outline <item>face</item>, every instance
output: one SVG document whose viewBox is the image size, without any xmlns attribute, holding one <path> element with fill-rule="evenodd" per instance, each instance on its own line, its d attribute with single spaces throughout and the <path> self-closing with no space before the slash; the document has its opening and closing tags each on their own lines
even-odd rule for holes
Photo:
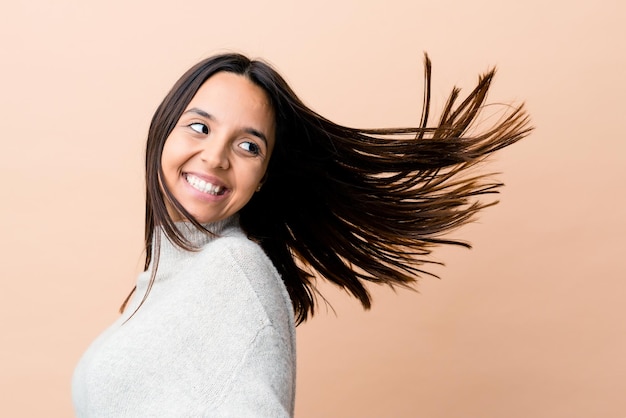
<svg viewBox="0 0 626 418">
<path fill-rule="evenodd" d="M 244 76 L 227 72 L 221 72 L 212 76 L 203 84 L 189 104 L 164 144 L 161 161 L 164 176 L 162 180 L 177 200 L 198 222 L 207 223 L 222 220 L 238 212 L 251 198 L 263 181 L 275 141 L 275 129 L 274 112 L 264 91 Z M 175 222 L 184 220 L 181 214 L 167 201 L 169 214 Z"/>
</svg>

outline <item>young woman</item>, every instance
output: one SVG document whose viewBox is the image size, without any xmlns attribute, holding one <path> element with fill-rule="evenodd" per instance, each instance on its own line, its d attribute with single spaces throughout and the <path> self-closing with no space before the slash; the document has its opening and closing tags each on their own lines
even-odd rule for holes
<svg viewBox="0 0 626 418">
<path fill-rule="evenodd" d="M 146 263 L 121 317 L 90 346 L 77 367 L 73 379 L 73 400 L 78 417 L 202 416 L 213 417 L 292 417 L 295 391 L 295 326 L 315 312 L 314 276 L 320 276 L 346 289 L 368 309 L 371 298 L 364 284 L 370 282 L 406 286 L 427 272 L 422 269 L 433 246 L 440 244 L 467 245 L 442 236 L 472 219 L 476 212 L 492 203 L 482 203 L 476 198 L 500 187 L 486 176 L 464 176 L 464 172 L 495 151 L 519 140 L 529 132 L 527 116 L 521 107 L 512 109 L 493 126 L 478 133 L 474 128 L 494 73 L 485 74 L 467 98 L 457 105 L 459 91 L 454 89 L 437 125 L 429 128 L 430 64 L 426 58 L 426 90 L 422 120 L 417 128 L 355 129 L 332 123 L 305 106 L 276 71 L 266 64 L 238 54 L 224 54 L 204 60 L 184 74 L 157 109 L 149 130 L 146 155 Z"/>
</svg>

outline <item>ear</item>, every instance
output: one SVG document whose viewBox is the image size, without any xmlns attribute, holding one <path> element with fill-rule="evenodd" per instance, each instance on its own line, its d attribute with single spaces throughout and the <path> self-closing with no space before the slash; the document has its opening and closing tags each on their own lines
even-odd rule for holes
<svg viewBox="0 0 626 418">
<path fill-rule="evenodd" d="M 259 192 L 261 189 L 267 178 L 267 170 L 261 179 L 256 189 L 256 192 Z"/>
</svg>

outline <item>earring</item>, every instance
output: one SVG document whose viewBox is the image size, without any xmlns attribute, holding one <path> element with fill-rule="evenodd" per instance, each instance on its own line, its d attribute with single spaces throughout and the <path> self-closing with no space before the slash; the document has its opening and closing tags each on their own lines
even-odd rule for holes
<svg viewBox="0 0 626 418">
<path fill-rule="evenodd" d="M 261 185 L 260 183 L 256 189 L 256 192 L 259 192 L 260 191 L 262 187 L 262 182 Z"/>
</svg>

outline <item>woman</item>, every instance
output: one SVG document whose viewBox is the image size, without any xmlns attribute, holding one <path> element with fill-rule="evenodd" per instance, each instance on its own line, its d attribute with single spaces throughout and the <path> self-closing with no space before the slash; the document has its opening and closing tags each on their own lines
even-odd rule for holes
<svg viewBox="0 0 626 418">
<path fill-rule="evenodd" d="M 497 150 L 518 140 L 528 133 L 527 117 L 521 107 L 513 109 L 489 129 L 468 135 L 482 108 L 494 72 L 484 75 L 469 96 L 457 106 L 458 90 L 454 89 L 436 127 L 428 127 L 431 64 L 426 58 L 426 94 L 421 124 L 416 128 L 356 130 L 333 123 L 305 107 L 278 73 L 266 64 L 237 54 L 224 54 L 204 60 L 184 74 L 157 109 L 148 134 L 146 158 L 146 265 L 118 321 L 94 342 L 78 364 L 73 381 L 73 399 L 78 417 L 192 416 L 285 417 L 293 416 L 295 372 L 295 326 L 315 312 L 315 289 L 311 280 L 317 275 L 333 282 L 357 297 L 366 309 L 371 305 L 365 281 L 406 286 L 424 273 L 425 258 L 436 244 L 468 245 L 441 236 L 472 219 L 478 210 L 492 203 L 482 203 L 475 198 L 499 187 L 485 176 L 463 177 L 464 172 Z"/>
</svg>

